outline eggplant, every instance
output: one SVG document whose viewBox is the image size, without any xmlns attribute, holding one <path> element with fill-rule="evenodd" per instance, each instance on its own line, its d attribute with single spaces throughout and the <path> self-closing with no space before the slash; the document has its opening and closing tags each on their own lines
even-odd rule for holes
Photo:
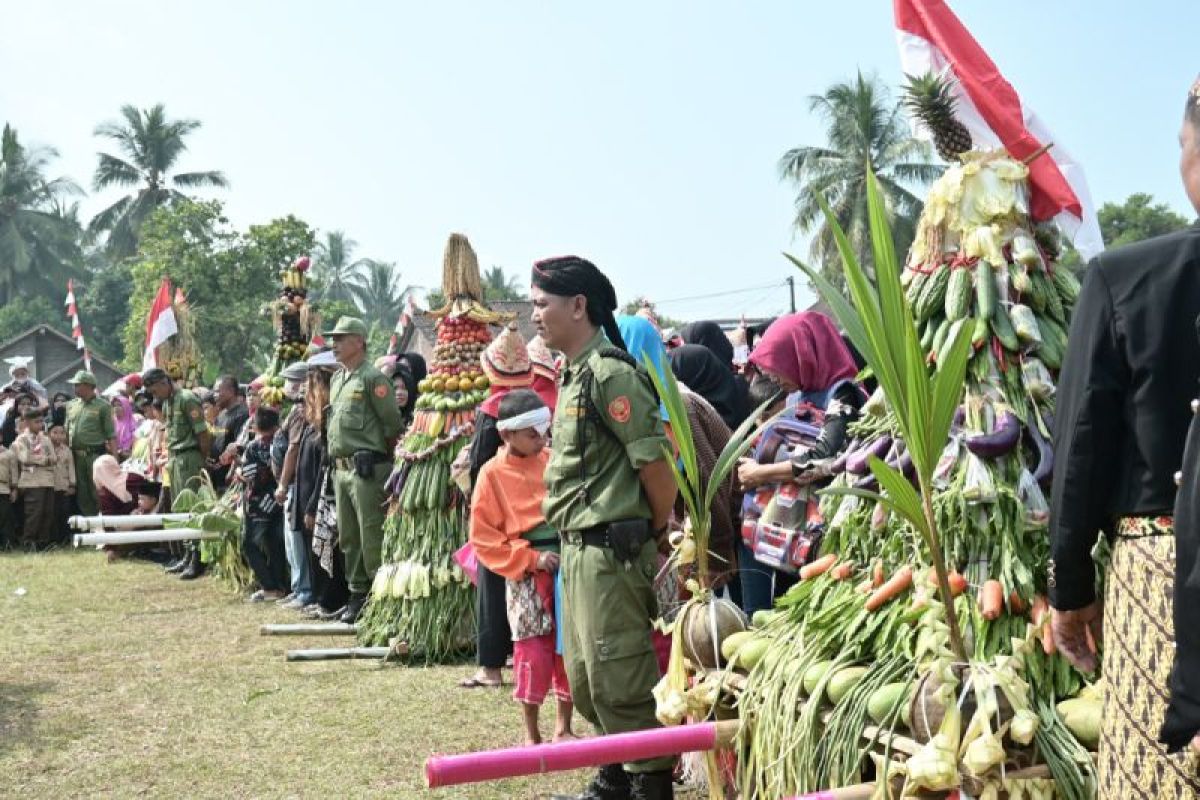
<svg viewBox="0 0 1200 800">
<path fill-rule="evenodd" d="M 1037 465 L 1032 474 L 1035 481 L 1044 488 L 1048 485 L 1052 475 L 1054 460 L 1053 449 L 1050 443 L 1042 434 L 1037 424 L 1035 420 L 1026 427 L 1037 452 L 1038 458 Z"/>
<path fill-rule="evenodd" d="M 1016 446 L 1020 439 L 1022 425 L 1016 415 L 1009 410 L 1005 410 L 999 416 L 992 432 L 987 434 L 980 434 L 966 437 L 965 444 L 969 451 L 982 458 L 995 459 L 1009 452 Z"/>
<path fill-rule="evenodd" d="M 869 473 L 869 465 L 868 460 L 871 455 L 881 458 L 886 454 L 892 442 L 891 437 L 885 435 L 873 441 L 851 454 L 846 460 L 846 470 L 852 474 L 861 476 Z"/>
<path fill-rule="evenodd" d="M 836 475 L 845 471 L 848 460 L 851 453 L 856 450 L 859 444 L 859 440 L 855 439 L 848 447 L 831 462 L 829 467 L 831 475 Z"/>
<path fill-rule="evenodd" d="M 853 484 L 853 488 L 870 491 L 875 491 L 878 487 L 878 482 L 873 473 L 860 478 Z"/>
</svg>

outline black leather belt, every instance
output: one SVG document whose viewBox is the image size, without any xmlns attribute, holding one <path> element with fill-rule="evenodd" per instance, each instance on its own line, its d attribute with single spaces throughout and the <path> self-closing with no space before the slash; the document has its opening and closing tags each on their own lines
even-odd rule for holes
<svg viewBox="0 0 1200 800">
<path fill-rule="evenodd" d="M 567 531 L 562 534 L 563 540 L 568 543 L 578 545 L 611 548 L 607 524 L 602 524 L 576 531 Z"/>
<path fill-rule="evenodd" d="M 334 463 L 335 469 L 342 470 L 351 471 L 355 470 L 354 457 L 334 457 Z M 384 454 L 374 453 L 374 463 L 377 465 L 382 463 L 386 463 L 391 461 L 390 457 Z"/>
</svg>

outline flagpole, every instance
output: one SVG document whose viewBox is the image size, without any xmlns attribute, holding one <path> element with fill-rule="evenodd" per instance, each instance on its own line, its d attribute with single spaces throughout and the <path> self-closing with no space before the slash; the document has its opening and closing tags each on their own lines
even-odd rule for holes
<svg viewBox="0 0 1200 800">
<path fill-rule="evenodd" d="M 67 309 L 67 315 L 72 325 L 72 336 L 75 340 L 77 350 L 83 351 L 83 362 L 85 370 L 92 371 L 90 351 L 87 347 L 79 317 L 77 303 L 74 288 L 73 279 L 68 279 L 68 290 L 65 302 Z"/>
</svg>

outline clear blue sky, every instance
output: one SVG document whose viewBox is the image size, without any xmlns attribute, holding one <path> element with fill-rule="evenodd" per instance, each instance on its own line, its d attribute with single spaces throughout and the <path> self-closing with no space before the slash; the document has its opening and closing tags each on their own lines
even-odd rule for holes
<svg viewBox="0 0 1200 800">
<path fill-rule="evenodd" d="M 788 302 L 783 288 L 743 292 L 709 300 L 669 300 L 780 283 L 791 273 L 779 252 L 807 249 L 790 229 L 792 192 L 777 179 L 776 160 L 790 146 L 822 143 L 822 128 L 808 112 L 806 97 L 862 68 L 895 83 L 900 77 L 888 0 L 715 2 L 232 2 L 8 3 L 0 36 L 0 121 L 11 121 L 26 141 L 51 145 L 62 153 L 55 170 L 89 186 L 100 141 L 91 135 L 96 123 L 116 117 L 120 105 L 165 103 L 170 114 L 202 120 L 182 169 L 224 169 L 233 186 L 219 195 L 239 227 L 292 212 L 320 229 L 343 229 L 361 244 L 357 255 L 397 261 L 406 283 L 437 285 L 444 237 L 457 229 L 470 235 L 484 265 L 498 264 L 523 276 L 536 257 L 572 252 L 591 258 L 611 275 L 622 299 L 646 293 L 670 315 L 689 318 L 780 312 Z M 1145 190 L 1183 212 L 1187 207 L 1176 172 L 1176 135 L 1186 89 L 1200 67 L 1195 58 L 1200 9 L 1195 0 L 1018 0 L 1009 3 L 951 0 L 951 4 L 1030 104 L 1085 166 L 1097 203 Z M 83 201 L 88 216 L 118 195 L 109 193 Z"/>
</svg>

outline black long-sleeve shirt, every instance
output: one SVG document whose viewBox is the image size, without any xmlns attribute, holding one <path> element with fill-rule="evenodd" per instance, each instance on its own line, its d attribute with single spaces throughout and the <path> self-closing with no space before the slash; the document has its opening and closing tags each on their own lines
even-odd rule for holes
<svg viewBox="0 0 1200 800">
<path fill-rule="evenodd" d="M 1200 730 L 1200 416 L 1193 415 L 1184 455 L 1183 476 L 1175 509 L 1176 560 L 1174 606 L 1174 625 L 1176 640 L 1175 660 L 1170 682 L 1171 695 L 1160 739 L 1174 751 L 1184 747 Z"/>
<path fill-rule="evenodd" d="M 1103 253 L 1089 265 L 1072 323 L 1059 386 L 1054 437 L 1055 464 L 1051 501 L 1051 559 L 1048 585 L 1051 604 L 1061 610 L 1079 609 L 1095 600 L 1094 567 L 1090 552 L 1101 530 L 1111 535 L 1117 517 L 1171 514 L 1176 499 L 1175 472 L 1181 467 L 1185 437 L 1191 417 L 1189 406 L 1200 376 L 1200 348 L 1194 326 L 1200 310 L 1200 226 Z"/>
</svg>

